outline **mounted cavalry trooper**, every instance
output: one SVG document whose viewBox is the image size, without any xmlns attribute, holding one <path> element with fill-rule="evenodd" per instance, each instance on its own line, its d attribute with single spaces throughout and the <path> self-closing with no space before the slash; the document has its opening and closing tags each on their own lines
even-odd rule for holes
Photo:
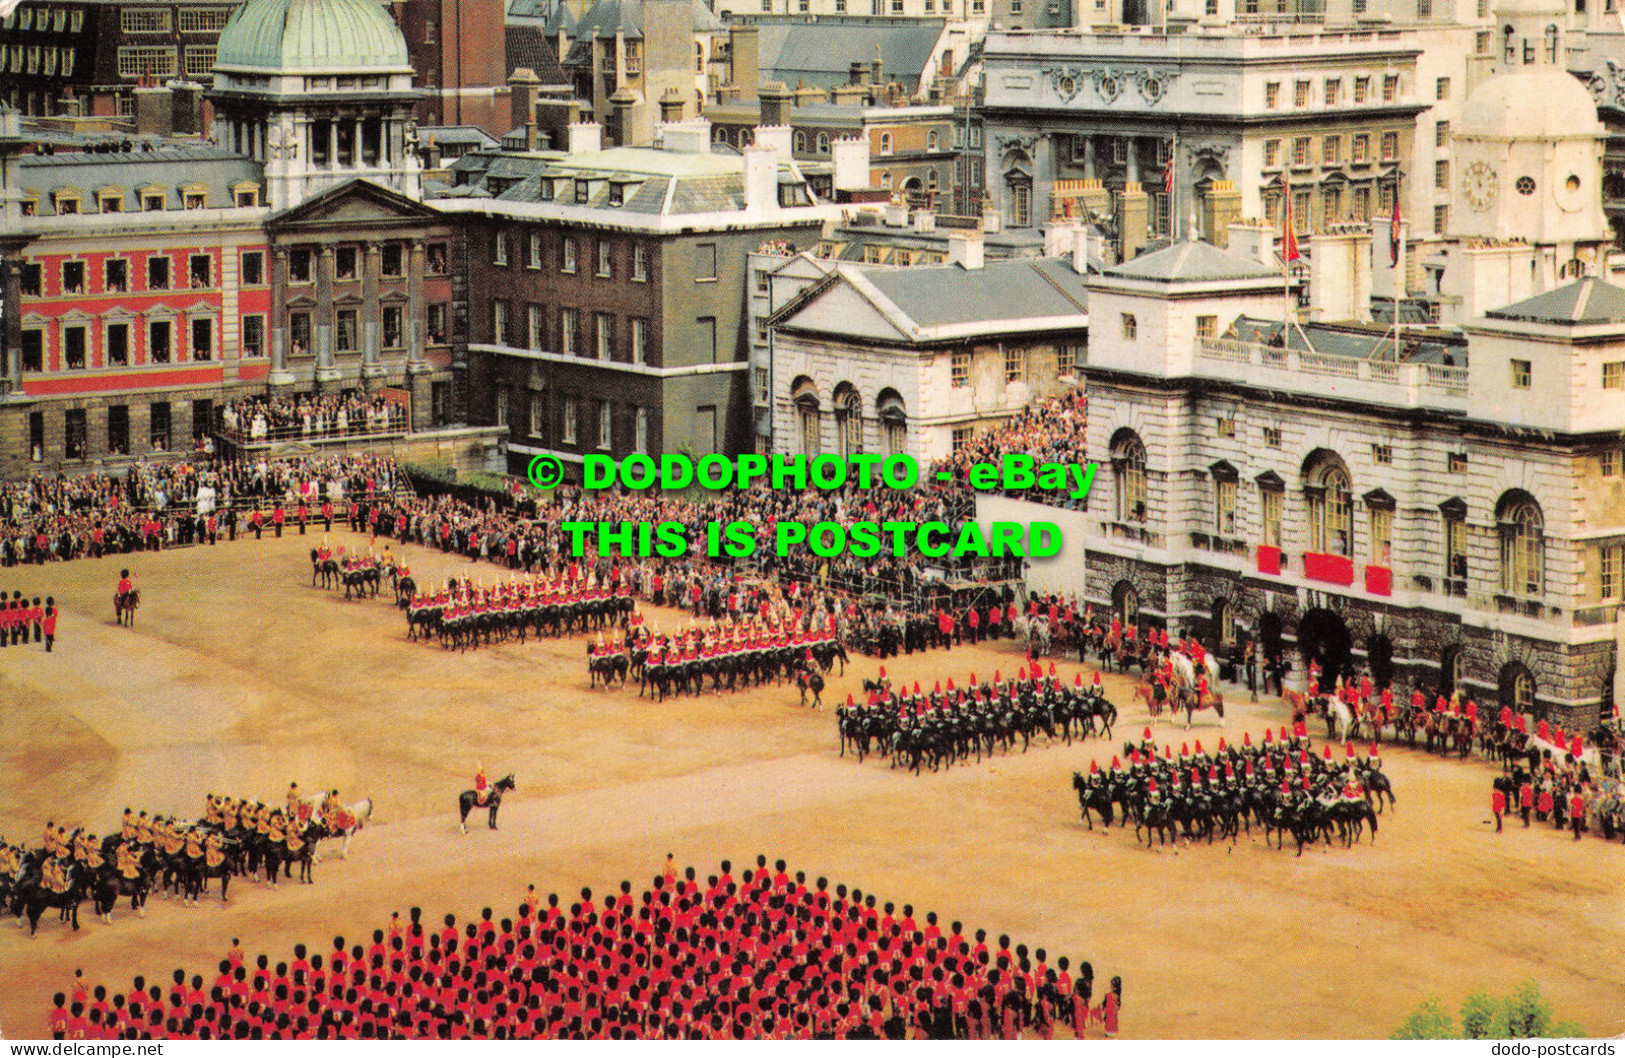
<svg viewBox="0 0 1625 1058">
<path fill-rule="evenodd" d="M 486 805 L 489 797 L 489 784 L 483 764 L 477 763 L 477 770 L 474 781 L 475 804 L 482 807 Z"/>
</svg>

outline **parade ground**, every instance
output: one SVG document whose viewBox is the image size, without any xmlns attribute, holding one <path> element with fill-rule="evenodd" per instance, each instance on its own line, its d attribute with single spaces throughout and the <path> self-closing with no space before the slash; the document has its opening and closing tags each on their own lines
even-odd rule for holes
<svg viewBox="0 0 1625 1058">
<path fill-rule="evenodd" d="M 877 662 L 855 656 L 844 678 L 831 675 L 822 712 L 800 706 L 793 685 L 650 703 L 636 689 L 589 689 L 583 636 L 454 652 L 411 641 L 388 592 L 359 602 L 311 585 L 309 550 L 321 536 L 289 537 L 0 571 L 0 588 L 56 598 L 62 612 L 57 646 L 0 650 L 0 835 L 37 846 L 46 820 L 108 834 L 126 807 L 195 819 L 210 792 L 281 803 L 290 782 L 377 806 L 343 862 L 327 842 L 312 885 L 234 882 L 229 905 L 212 894 L 195 910 L 154 896 L 143 921 L 122 907 L 107 926 L 85 904 L 77 934 L 47 912 L 37 939 L 0 922 L 0 1033 L 13 1038 L 46 1036 L 49 1003 L 81 967 L 89 980 L 127 988 L 134 973 L 162 982 L 179 966 L 208 979 L 235 936 L 249 954 L 285 958 L 298 941 L 326 951 L 336 933 L 366 944 L 391 910 L 512 916 L 529 883 L 568 902 L 584 885 L 602 893 L 625 877 L 642 889 L 671 853 L 703 879 L 729 857 L 736 876 L 760 854 L 889 900 L 1034 947 L 1093 963 L 1097 995 L 1114 974 L 1123 977 L 1122 1036 L 1141 1038 L 1385 1038 L 1424 996 L 1439 994 L 1452 1009 L 1475 987 L 1502 994 L 1527 977 L 1593 1037 L 1625 1033 L 1625 845 L 1512 822 L 1497 836 L 1488 809 L 1493 766 L 1385 745 L 1382 759 L 1398 796 L 1373 846 L 1267 850 L 1258 831 L 1237 843 L 1147 850 L 1129 829 L 1089 830 L 1081 823 L 1070 775 L 1140 739 L 1148 718 L 1127 677 L 1107 677 L 1108 694 L 1123 713 L 1114 741 L 1048 745 L 921 777 L 838 755 L 833 706 L 876 675 Z M 1021 646 L 1008 640 L 886 661 L 894 683 L 1010 673 L 1022 662 Z M 1156 724 L 1158 741 L 1233 740 L 1290 721 L 1285 706 L 1227 687 L 1228 723 Z M 517 779 L 495 830 L 457 828 L 456 802 L 478 766 Z M 404 552 L 420 585 L 464 575 L 490 582 L 504 572 L 411 547 Z M 133 630 L 115 626 L 111 598 L 121 564 L 135 571 L 143 600 Z M 688 615 L 644 608 L 649 622 L 672 632 Z M 365 538 L 334 531 L 333 544 L 365 545 Z M 1059 662 L 1068 684 L 1078 665 Z"/>
</svg>

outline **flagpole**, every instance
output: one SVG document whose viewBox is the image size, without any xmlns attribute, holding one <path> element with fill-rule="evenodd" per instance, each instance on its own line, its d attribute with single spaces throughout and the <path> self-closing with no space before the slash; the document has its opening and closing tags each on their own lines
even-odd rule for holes
<svg viewBox="0 0 1625 1058">
<path fill-rule="evenodd" d="M 1406 271 L 1407 266 L 1406 255 L 1407 248 L 1400 207 L 1401 179 L 1397 167 L 1394 176 L 1394 207 L 1391 223 L 1393 229 L 1390 234 L 1391 239 L 1397 243 L 1398 251 L 1397 260 L 1390 263 L 1396 270 L 1393 283 L 1394 297 L 1395 349 L 1395 362 L 1402 360 L 1402 337 L 1403 323 L 1402 312 L 1404 296 L 1407 290 Z"/>
</svg>

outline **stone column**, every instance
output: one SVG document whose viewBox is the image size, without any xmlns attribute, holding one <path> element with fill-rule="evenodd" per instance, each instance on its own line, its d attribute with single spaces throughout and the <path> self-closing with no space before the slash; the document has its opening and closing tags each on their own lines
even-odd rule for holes
<svg viewBox="0 0 1625 1058">
<path fill-rule="evenodd" d="M 361 336 L 363 356 L 362 379 L 376 378 L 385 374 L 385 368 L 379 362 L 381 311 L 378 301 L 379 279 L 381 272 L 381 246 L 376 242 L 368 242 L 362 261 L 358 263 L 362 270 Z"/>
<path fill-rule="evenodd" d="M 21 277 L 23 264 L 20 247 L 7 255 L 0 280 L 0 303 L 4 308 L 0 323 L 4 327 L 0 332 L 0 395 L 22 396 L 21 367 Z"/>
<path fill-rule="evenodd" d="M 1084 149 L 1083 162 L 1085 179 L 1097 179 L 1095 148 L 1095 141 L 1093 136 L 1085 136 L 1084 141 Z"/>
<path fill-rule="evenodd" d="M 423 291 L 423 278 L 426 273 L 426 243 L 419 238 L 411 241 L 408 276 L 407 335 L 407 370 L 427 370 L 425 353 L 426 323 L 424 317 L 426 310 Z"/>
<path fill-rule="evenodd" d="M 320 248 L 317 278 L 317 302 L 313 338 L 318 357 L 316 375 L 317 384 L 337 381 L 342 373 L 334 366 L 333 354 L 334 336 L 333 293 L 335 262 L 334 246 L 325 245 Z"/>
<path fill-rule="evenodd" d="M 1141 181 L 1138 152 L 1138 140 L 1134 137 L 1126 137 L 1126 151 L 1125 155 L 1127 168 L 1126 182 L 1130 184 L 1139 185 Z"/>
<path fill-rule="evenodd" d="M 286 247 L 275 247 L 272 252 L 272 305 L 269 332 L 272 359 L 269 380 L 270 385 L 290 385 L 295 381 L 293 373 L 288 369 L 286 361 L 288 340 L 286 323 L 289 253 Z"/>
</svg>

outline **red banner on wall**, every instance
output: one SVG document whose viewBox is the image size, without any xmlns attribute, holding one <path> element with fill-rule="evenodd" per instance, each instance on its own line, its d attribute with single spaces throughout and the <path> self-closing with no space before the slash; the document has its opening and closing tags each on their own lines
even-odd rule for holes
<svg viewBox="0 0 1625 1058">
<path fill-rule="evenodd" d="M 1344 556 L 1328 554 L 1306 553 L 1304 557 L 1304 576 L 1309 579 L 1348 586 L 1355 580 L 1352 559 Z"/>
</svg>

